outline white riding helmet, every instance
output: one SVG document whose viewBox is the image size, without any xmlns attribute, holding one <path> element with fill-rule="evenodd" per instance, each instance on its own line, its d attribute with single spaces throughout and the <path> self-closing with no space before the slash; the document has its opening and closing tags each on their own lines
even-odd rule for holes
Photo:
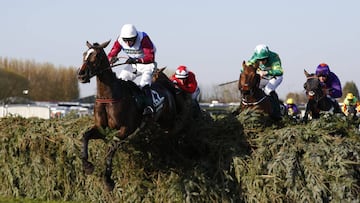
<svg viewBox="0 0 360 203">
<path fill-rule="evenodd" d="M 121 29 L 120 37 L 123 38 L 133 38 L 137 36 L 137 30 L 135 26 L 131 24 L 125 24 Z"/>
</svg>

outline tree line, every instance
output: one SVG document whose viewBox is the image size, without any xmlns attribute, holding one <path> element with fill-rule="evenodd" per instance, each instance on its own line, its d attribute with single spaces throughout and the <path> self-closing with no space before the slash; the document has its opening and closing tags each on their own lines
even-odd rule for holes
<svg viewBox="0 0 360 203">
<path fill-rule="evenodd" d="M 73 67 L 55 66 L 50 63 L 38 63 L 28 60 L 22 61 L 22 60 L 3 58 L 0 57 L 0 101 L 10 97 L 25 97 L 28 99 L 36 101 L 71 101 L 79 98 L 79 86 L 76 74 L 77 69 Z"/>
</svg>

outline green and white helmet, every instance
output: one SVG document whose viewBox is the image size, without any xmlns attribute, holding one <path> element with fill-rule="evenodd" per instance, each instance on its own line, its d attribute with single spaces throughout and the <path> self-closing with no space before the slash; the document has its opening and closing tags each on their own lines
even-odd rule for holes
<svg viewBox="0 0 360 203">
<path fill-rule="evenodd" d="M 256 46 L 255 49 L 254 58 L 257 60 L 264 59 L 269 57 L 269 51 L 270 53 L 268 46 L 263 44 L 260 44 Z"/>
</svg>

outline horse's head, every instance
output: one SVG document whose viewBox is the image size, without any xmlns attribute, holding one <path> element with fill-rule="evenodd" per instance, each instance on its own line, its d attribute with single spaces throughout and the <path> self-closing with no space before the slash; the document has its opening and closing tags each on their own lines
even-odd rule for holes
<svg viewBox="0 0 360 203">
<path fill-rule="evenodd" d="M 165 79 L 169 80 L 168 78 L 163 71 L 167 68 L 165 67 L 158 69 L 156 68 L 154 71 L 153 75 L 152 82 L 155 82 L 159 79 Z"/>
<path fill-rule="evenodd" d="M 104 68 L 105 67 L 109 67 L 110 65 L 109 60 L 108 62 L 107 56 L 104 50 L 105 46 L 106 48 L 110 42 L 110 40 L 100 44 L 96 43 L 92 44 L 87 41 L 86 44 L 88 46 L 88 50 L 83 53 L 83 63 L 81 67 L 79 68 L 78 73 L 78 80 L 82 83 L 88 83 L 92 77 L 102 72 Z"/>
<path fill-rule="evenodd" d="M 242 64 L 243 70 L 240 75 L 238 85 L 239 90 L 240 90 L 242 95 L 247 95 L 251 94 L 256 87 L 257 89 L 260 81 L 260 76 L 256 73 L 257 67 L 253 65 L 247 64 L 244 60 Z"/>
<path fill-rule="evenodd" d="M 309 73 L 305 70 L 304 69 L 304 73 L 307 79 L 305 83 L 304 84 L 304 88 L 306 92 L 306 94 L 309 100 L 312 100 L 319 101 L 324 95 L 322 87 L 322 84 L 318 77 L 313 73 Z"/>
</svg>

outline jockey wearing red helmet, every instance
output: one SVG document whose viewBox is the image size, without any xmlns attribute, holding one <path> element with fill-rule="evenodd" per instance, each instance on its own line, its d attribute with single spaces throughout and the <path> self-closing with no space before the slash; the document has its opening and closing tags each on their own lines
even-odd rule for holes
<svg viewBox="0 0 360 203">
<path fill-rule="evenodd" d="M 179 66 L 175 72 L 170 78 L 176 86 L 185 92 L 190 94 L 192 95 L 192 99 L 197 100 L 200 93 L 200 88 L 199 90 L 195 75 L 192 71 L 188 71 L 186 66 Z"/>
</svg>

